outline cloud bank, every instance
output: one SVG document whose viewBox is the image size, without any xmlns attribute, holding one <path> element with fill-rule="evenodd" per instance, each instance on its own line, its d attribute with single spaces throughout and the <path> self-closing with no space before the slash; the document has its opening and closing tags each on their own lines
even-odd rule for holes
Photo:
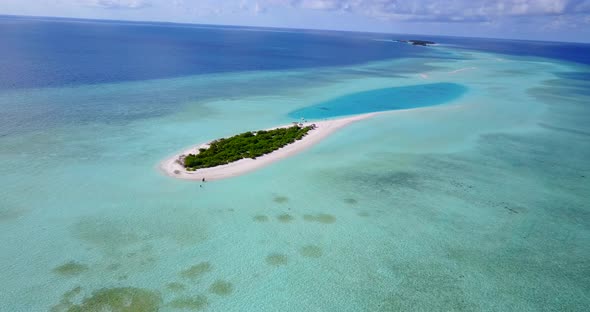
<svg viewBox="0 0 590 312">
<path fill-rule="evenodd" d="M 150 2 L 147 0 L 81 0 L 80 4 L 88 6 L 103 8 L 108 9 L 139 9 L 144 8 L 150 6 Z"/>
<path fill-rule="evenodd" d="M 108 19 L 237 25 L 352 30 L 386 32 L 400 32 L 470 36 L 547 39 L 590 42 L 590 0 L 0 0 L 0 14 L 55 16 Z"/>
<path fill-rule="evenodd" d="M 259 7 L 266 8 L 287 7 L 314 10 L 341 11 L 362 14 L 367 16 L 401 21 L 440 22 L 484 22 L 506 17 L 551 16 L 574 14 L 590 14 L 590 0 L 460 0 L 337 0 L 261 0 L 256 2 Z"/>
</svg>

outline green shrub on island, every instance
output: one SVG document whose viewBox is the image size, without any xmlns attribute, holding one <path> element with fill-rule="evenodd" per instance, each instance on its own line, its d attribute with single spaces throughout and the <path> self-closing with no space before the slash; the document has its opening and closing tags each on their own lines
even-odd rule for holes
<svg viewBox="0 0 590 312">
<path fill-rule="evenodd" d="M 228 164 L 246 158 L 256 159 L 256 158 L 272 152 L 280 148 L 303 138 L 309 131 L 313 129 L 313 126 L 302 127 L 296 126 L 285 128 L 281 128 L 270 130 L 262 130 L 255 132 L 247 132 L 228 138 L 224 138 L 211 142 L 208 149 L 200 148 L 198 154 L 189 154 L 184 158 L 183 163 L 187 170 L 192 171 L 197 169 L 213 167 Z"/>
</svg>

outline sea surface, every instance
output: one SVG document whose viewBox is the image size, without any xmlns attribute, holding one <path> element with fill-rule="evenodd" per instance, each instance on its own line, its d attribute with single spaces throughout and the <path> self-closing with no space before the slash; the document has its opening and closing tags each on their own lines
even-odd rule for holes
<svg viewBox="0 0 590 312">
<path fill-rule="evenodd" d="M 590 45 L 580 44 L 343 32 L 0 16 L 0 311 L 86 311 L 130 309 L 144 311 L 587 311 L 590 301 Z M 160 161 L 186 147 L 236 133 L 287 124 L 302 117 L 317 120 L 378 110 L 383 114 L 348 126 L 306 151 L 252 173 L 231 179 L 204 183 L 178 180 L 163 175 L 157 168 Z M 437 41 L 435 46 L 421 47 L 398 43 L 395 39 L 421 39 Z"/>
</svg>

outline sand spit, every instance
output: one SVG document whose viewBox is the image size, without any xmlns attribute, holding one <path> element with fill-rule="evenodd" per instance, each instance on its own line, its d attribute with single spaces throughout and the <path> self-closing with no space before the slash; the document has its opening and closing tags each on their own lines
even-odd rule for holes
<svg viewBox="0 0 590 312">
<path fill-rule="evenodd" d="M 199 169 L 195 171 L 188 171 L 179 163 L 179 158 L 185 155 L 196 152 L 200 148 L 208 148 L 208 143 L 201 144 L 193 147 L 164 160 L 159 167 L 165 174 L 176 178 L 188 180 L 201 180 L 204 178 L 208 181 L 216 180 L 234 177 L 259 169 L 279 160 L 296 154 L 316 144 L 336 131 L 354 122 L 372 117 L 379 113 L 370 113 L 349 117 L 304 123 L 304 126 L 315 124 L 316 128 L 312 130 L 302 139 L 279 149 L 269 154 L 253 159 L 244 159 L 225 165 L 209 168 Z M 273 128 L 273 129 L 291 126 L 291 124 Z"/>
</svg>

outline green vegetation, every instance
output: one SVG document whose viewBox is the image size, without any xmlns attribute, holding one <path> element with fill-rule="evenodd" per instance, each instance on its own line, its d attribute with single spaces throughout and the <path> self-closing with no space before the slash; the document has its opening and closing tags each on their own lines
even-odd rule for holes
<svg viewBox="0 0 590 312">
<path fill-rule="evenodd" d="M 211 142 L 208 149 L 200 148 L 198 154 L 190 154 L 184 158 L 183 163 L 187 170 L 192 171 L 202 168 L 208 168 L 227 164 L 245 158 L 257 159 L 256 158 L 272 152 L 284 146 L 292 143 L 303 138 L 314 127 L 310 126 L 305 127 L 294 126 L 286 128 L 280 128 L 272 130 L 262 130 L 255 132 L 247 132 L 228 138 L 224 138 Z"/>
</svg>

